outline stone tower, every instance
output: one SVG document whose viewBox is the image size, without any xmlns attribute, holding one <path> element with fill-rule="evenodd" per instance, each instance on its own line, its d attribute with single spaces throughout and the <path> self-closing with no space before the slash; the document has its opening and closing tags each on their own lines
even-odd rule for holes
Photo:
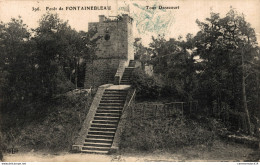
<svg viewBox="0 0 260 165">
<path fill-rule="evenodd" d="M 103 15 L 99 15 L 99 22 L 90 22 L 88 26 L 89 29 L 95 28 L 97 31 L 96 35 L 92 38 L 101 38 L 97 42 L 97 49 L 95 53 L 95 58 L 88 61 L 87 60 L 86 67 L 85 82 L 84 87 L 86 88 L 97 87 L 101 85 L 115 82 L 115 76 L 118 71 L 122 65 L 127 65 L 130 60 L 134 60 L 133 42 L 132 25 L 132 18 L 125 14 L 118 19 L 113 19 L 115 20 L 108 19 Z"/>
</svg>

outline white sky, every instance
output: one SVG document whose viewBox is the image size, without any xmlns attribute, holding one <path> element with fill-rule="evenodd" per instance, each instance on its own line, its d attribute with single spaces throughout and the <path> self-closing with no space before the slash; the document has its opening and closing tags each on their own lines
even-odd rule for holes
<svg viewBox="0 0 260 165">
<path fill-rule="evenodd" d="M 195 21 L 198 19 L 202 22 L 205 18 L 210 16 L 210 10 L 217 12 L 224 16 L 230 8 L 230 6 L 238 10 L 237 11 L 246 15 L 246 19 L 256 31 L 259 44 L 260 36 L 260 0 L 174 0 L 162 1 L 158 0 L 154 1 L 117 0 L 104 0 L 106 1 L 98 0 L 85 0 L 64 1 L 60 0 L 52 1 L 13 1 L 0 0 L 0 20 L 6 23 L 10 21 L 11 17 L 17 18 L 19 14 L 30 29 L 38 26 L 38 21 L 45 12 L 46 14 L 46 7 L 54 7 L 58 8 L 61 7 L 65 8 L 69 6 L 105 6 L 107 5 L 112 7 L 112 11 L 98 10 L 89 10 L 71 11 L 67 10 L 59 11 L 60 10 L 54 11 L 59 14 L 60 18 L 64 20 L 69 20 L 69 24 L 78 31 L 80 30 L 87 31 L 88 22 L 98 22 L 98 15 L 103 14 L 107 16 L 113 16 L 118 14 L 122 11 L 116 9 L 130 5 L 130 14 L 134 19 L 134 37 L 142 37 L 144 43 L 146 44 L 150 42 L 151 35 L 156 35 L 163 32 L 168 37 L 172 37 L 176 38 L 180 35 L 184 36 L 188 33 L 196 34 L 199 29 Z M 152 6 L 154 5 L 158 7 L 159 5 L 166 6 L 179 6 L 179 9 L 168 9 L 165 13 L 158 9 L 151 9 L 146 11 L 138 8 L 136 4 L 140 6 Z M 172 23 L 161 29 L 153 31 L 153 28 L 147 31 L 146 30 L 149 26 L 155 22 L 158 17 L 165 22 L 169 21 Z M 152 19 L 146 19 L 141 25 L 137 26 L 135 22 L 141 21 L 144 17 L 144 12 L 154 12 Z M 40 11 L 32 11 L 33 6 L 34 8 L 40 7 Z"/>
</svg>

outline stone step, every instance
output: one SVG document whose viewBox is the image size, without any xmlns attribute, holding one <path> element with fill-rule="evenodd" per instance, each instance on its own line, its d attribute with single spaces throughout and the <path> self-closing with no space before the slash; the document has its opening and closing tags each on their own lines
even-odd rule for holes
<svg viewBox="0 0 260 165">
<path fill-rule="evenodd" d="M 103 100 L 101 99 L 100 103 L 124 103 L 126 101 L 124 100 Z"/>
<path fill-rule="evenodd" d="M 102 154 L 106 154 L 109 152 L 107 151 L 92 150 L 83 150 L 80 152 L 85 153 L 95 153 Z"/>
<path fill-rule="evenodd" d="M 110 143 L 94 143 L 90 142 L 87 142 L 83 143 L 83 146 L 90 146 L 103 147 L 111 147 L 112 144 Z"/>
<path fill-rule="evenodd" d="M 97 151 L 107 151 L 108 152 L 109 151 L 111 147 L 98 147 L 93 146 L 89 147 L 82 147 L 83 152 L 84 150 Z"/>
<path fill-rule="evenodd" d="M 102 98 L 110 98 L 117 97 L 124 98 L 125 99 L 127 95 L 125 94 L 126 95 L 118 94 L 103 94 Z"/>
<path fill-rule="evenodd" d="M 87 135 L 87 139 L 109 139 L 113 140 L 114 136 L 102 135 Z"/>
<path fill-rule="evenodd" d="M 97 109 L 96 114 L 102 113 L 100 114 L 104 113 L 108 113 L 112 114 L 119 115 L 121 116 L 122 112 L 122 110 L 113 110 L 106 109 L 102 110 L 98 110 Z"/>
<path fill-rule="evenodd" d="M 103 107 L 98 107 L 97 110 L 122 110 L 123 108 L 123 106 L 101 106 Z"/>
<path fill-rule="evenodd" d="M 135 63 L 137 62 L 134 61 L 130 61 L 129 63 L 129 67 L 135 67 Z"/>
<path fill-rule="evenodd" d="M 115 124 L 92 124 L 91 127 L 94 128 L 117 128 L 117 125 Z"/>
<path fill-rule="evenodd" d="M 125 89 L 118 89 L 115 88 L 111 89 L 105 89 L 105 91 L 114 91 L 127 92 L 129 90 Z"/>
<path fill-rule="evenodd" d="M 110 132 L 106 131 L 107 132 L 103 131 L 90 131 L 89 130 L 88 135 L 105 135 L 114 136 L 115 134 L 115 130 L 114 132 Z"/>
<path fill-rule="evenodd" d="M 121 118 L 119 117 L 105 116 L 96 116 L 95 115 L 94 120 L 118 120 Z"/>
<path fill-rule="evenodd" d="M 101 103 L 100 102 L 99 107 L 105 107 L 103 106 L 108 107 L 123 107 L 124 105 L 124 103 Z"/>
<path fill-rule="evenodd" d="M 85 142 L 99 143 L 103 143 L 112 144 L 113 140 L 114 139 L 102 139 L 92 138 L 89 138 L 85 139 Z"/>
<path fill-rule="evenodd" d="M 117 96 L 124 97 L 128 94 L 126 93 L 117 93 L 119 92 L 115 93 L 105 92 L 107 93 L 103 93 L 103 96 Z"/>
<path fill-rule="evenodd" d="M 120 106 L 100 106 L 96 109 L 101 110 L 123 110 L 124 105 Z"/>
<path fill-rule="evenodd" d="M 116 98 L 114 97 L 125 98 L 126 96 L 127 95 L 117 94 L 103 94 L 102 98 L 106 98 L 109 97 L 114 98 L 112 97 Z"/>
<path fill-rule="evenodd" d="M 96 120 L 92 121 L 93 124 L 97 123 L 104 124 L 118 124 L 119 120 Z"/>
<path fill-rule="evenodd" d="M 106 93 L 108 94 L 103 94 L 102 98 L 106 98 L 111 97 L 112 98 L 113 97 L 117 97 L 126 98 L 127 94 L 121 95 L 123 94 L 116 94 Z"/>
<path fill-rule="evenodd" d="M 104 128 L 106 127 L 102 128 L 98 128 L 94 127 L 95 128 L 91 127 L 90 130 L 91 131 L 102 131 L 107 132 L 105 131 L 110 132 L 115 132 L 116 131 L 116 127 L 114 128 Z"/>
<path fill-rule="evenodd" d="M 128 93 L 128 90 L 105 90 L 104 93 L 117 93 L 124 94 Z M 119 87 L 118 86 L 118 88 L 119 88 Z"/>
<path fill-rule="evenodd" d="M 101 113 L 104 111 L 107 111 L 104 113 L 122 113 L 123 107 L 98 107 L 96 112 Z"/>
<path fill-rule="evenodd" d="M 97 117 L 101 117 L 105 116 L 110 117 L 119 117 L 122 115 L 118 113 L 96 113 L 95 116 Z"/>
<path fill-rule="evenodd" d="M 109 100 L 107 101 L 112 100 L 118 100 L 122 101 L 120 100 L 125 101 L 125 97 L 118 97 L 112 96 L 110 97 L 103 97 L 102 96 L 101 101 L 105 101 Z"/>
<path fill-rule="evenodd" d="M 128 92 L 127 90 L 105 90 L 104 93 L 119 93 L 124 94 Z"/>
</svg>

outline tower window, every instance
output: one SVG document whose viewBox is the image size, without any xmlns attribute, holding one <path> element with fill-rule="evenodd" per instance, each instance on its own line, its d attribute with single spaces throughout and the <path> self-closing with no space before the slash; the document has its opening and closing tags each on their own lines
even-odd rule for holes
<svg viewBox="0 0 260 165">
<path fill-rule="evenodd" d="M 104 37 L 104 38 L 107 42 L 110 38 L 110 35 L 108 34 L 107 33 Z"/>
</svg>

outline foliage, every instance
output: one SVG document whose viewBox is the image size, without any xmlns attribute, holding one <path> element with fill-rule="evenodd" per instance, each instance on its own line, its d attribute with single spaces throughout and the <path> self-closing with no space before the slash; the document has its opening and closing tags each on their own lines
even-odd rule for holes
<svg viewBox="0 0 260 165">
<path fill-rule="evenodd" d="M 189 101 L 193 100 L 197 91 L 198 81 L 197 82 L 196 67 L 194 58 L 194 54 L 191 51 L 192 45 L 190 40 L 192 40 L 192 37 L 189 33 L 186 38 L 187 38 L 187 42 L 182 41 L 173 39 L 166 41 L 162 35 L 157 38 L 152 37 L 152 41 L 149 48 L 142 48 L 142 45 L 136 45 L 139 54 L 142 50 L 146 50 L 150 56 L 150 60 L 148 57 L 146 63 L 152 64 L 154 69 L 154 79 L 156 80 L 160 79 L 160 89 L 159 96 L 164 97 L 171 97 L 177 100 L 189 100 Z M 143 83 L 142 90 L 146 84 Z M 144 78 L 144 75 L 139 76 Z"/>
<path fill-rule="evenodd" d="M 141 53 L 149 50 L 149 54 L 151 58 L 147 63 L 151 63 L 154 68 L 154 74 L 153 79 L 161 79 L 160 89 L 167 89 L 168 94 L 163 94 L 156 89 L 155 91 L 162 97 L 164 96 L 187 102 L 197 100 L 202 111 L 206 110 L 208 114 L 224 120 L 223 116 L 231 115 L 238 112 L 247 116 L 248 125 L 250 125 L 250 114 L 260 117 L 257 110 L 260 106 L 259 98 L 259 78 L 260 72 L 259 68 L 260 54 L 260 50 L 257 44 L 255 31 L 245 19 L 244 15 L 239 13 L 231 7 L 230 10 L 222 19 L 218 13 L 211 12 L 210 17 L 203 21 L 196 20 L 200 30 L 195 36 L 188 33 L 184 41 L 181 36 L 177 40 L 173 38 L 166 40 L 164 36 L 152 37 L 152 41 L 147 49 L 140 44 L 136 44 L 137 50 Z M 140 91 L 150 86 L 144 83 L 140 83 L 142 87 Z M 145 77 L 141 73 L 139 77 Z M 142 94 L 147 92 L 141 91 Z"/>
<path fill-rule="evenodd" d="M 135 87 L 137 91 L 137 99 L 150 99 L 154 100 L 159 98 L 157 97 L 160 97 L 161 90 L 162 84 L 158 81 L 153 77 L 151 77 L 145 74 L 143 70 L 139 67 L 140 68 L 137 68 L 133 71 L 131 79 L 131 84 L 132 82 L 133 87 Z"/>
<path fill-rule="evenodd" d="M 26 111 L 26 105 L 36 102 L 47 102 L 52 99 L 55 95 L 67 92 L 72 89 L 77 88 L 78 84 L 84 79 L 84 75 L 78 72 L 85 72 L 84 64 L 82 61 L 87 58 L 94 47 L 86 47 L 86 44 L 94 45 L 96 41 L 90 41 L 90 37 L 94 35 L 96 31 L 91 31 L 88 33 L 82 31 L 78 32 L 73 29 L 68 25 L 68 21 L 64 21 L 59 18 L 57 14 L 52 14 L 46 13 L 39 21 L 39 28 L 29 30 L 20 17 L 18 19 L 12 18 L 10 23 L 0 23 L 0 49 L 1 53 L 0 58 L 0 77 L 1 81 L 0 85 L 1 97 L 1 104 L 2 108 L 5 112 L 12 111 Z"/>
<path fill-rule="evenodd" d="M 229 102 L 232 109 L 238 109 L 241 107 L 240 103 L 242 98 L 238 96 L 241 95 L 241 76 L 242 72 L 241 67 L 241 53 L 245 43 L 246 45 L 248 41 L 244 41 L 245 38 L 250 37 L 248 43 L 251 46 L 246 50 L 250 52 L 248 52 L 245 57 L 250 61 L 254 58 L 252 52 L 254 51 L 256 44 L 256 39 L 254 31 L 250 26 L 245 20 L 243 16 L 239 16 L 232 8 L 224 18 L 220 18 L 219 14 L 211 13 L 211 17 L 206 19 L 208 22 L 203 22 L 197 21 L 198 25 L 200 26 L 201 30 L 195 38 L 196 45 L 197 49 L 197 53 L 203 61 L 203 68 L 200 76 L 202 77 L 201 87 L 204 91 L 208 90 L 207 95 L 209 102 L 212 102 L 216 99 L 221 108 L 221 102 Z M 207 81 L 203 80 L 207 78 Z"/>
<path fill-rule="evenodd" d="M 200 98 L 208 101 L 203 103 L 211 109 L 215 107 L 217 114 L 227 111 L 226 107 L 236 112 L 243 111 L 247 117 L 248 127 L 248 132 L 251 133 L 249 112 L 254 113 L 259 106 L 247 108 L 248 101 L 247 98 L 250 98 L 252 104 L 257 104 L 259 97 L 258 91 L 259 85 L 253 90 L 250 89 L 245 85 L 254 83 L 256 87 L 257 78 L 259 74 L 259 70 L 257 71 L 253 68 L 256 64 L 255 62 L 259 60 L 259 47 L 257 46 L 256 37 L 254 30 L 246 21 L 243 14 L 241 15 L 236 12 L 232 7 L 224 18 L 220 18 L 219 14 L 212 12 L 210 18 L 207 18 L 205 22 L 196 21 L 201 29 L 195 38 L 195 44 L 197 53 L 202 60 L 202 69 L 200 73 L 201 78 L 200 81 L 200 90 L 204 91 L 204 97 Z"/>
<path fill-rule="evenodd" d="M 78 111 L 75 107 L 71 106 L 76 104 L 72 103 L 63 108 L 67 111 L 71 110 L 63 118 L 72 117 L 66 120 L 58 121 L 59 113 L 55 107 L 63 103 L 56 97 L 65 93 L 78 87 L 84 77 L 81 72 L 85 72 L 84 64 L 84 60 L 90 58 L 90 53 L 93 55 L 96 40 L 90 40 L 95 35 L 96 31 L 83 32 L 83 31 L 78 32 L 70 27 L 67 21 L 61 20 L 57 14 L 52 14 L 48 13 L 43 15 L 39 22 L 39 26 L 34 29 L 28 29 L 20 16 L 18 19 L 12 18 L 9 23 L 0 22 L 0 107 L 1 121 L 4 123 L 1 129 L 5 134 L 4 140 L 6 143 L 19 141 L 24 145 L 26 141 L 30 146 L 58 148 L 50 145 L 57 145 L 59 140 L 63 138 L 64 142 L 70 143 L 72 134 L 66 134 L 68 130 L 75 130 L 74 123 L 77 128 L 80 125 L 75 123 L 78 113 L 74 114 L 73 110 Z M 49 115 L 49 120 L 61 122 L 62 129 L 53 127 L 58 127 L 54 122 L 52 127 L 48 131 L 48 123 L 44 123 L 44 119 Z M 85 115 L 81 113 L 80 119 Z M 53 131 L 53 133 L 45 133 L 49 131 Z M 76 99 L 75 103 L 81 99 Z M 56 138 L 55 132 L 58 133 Z M 83 105 L 86 102 L 82 101 Z"/>
<path fill-rule="evenodd" d="M 143 45 L 141 41 L 141 38 L 135 38 L 134 45 L 133 43 L 135 50 L 135 60 L 139 60 L 142 64 L 142 65 L 149 62 L 151 57 L 150 58 L 151 49 L 148 48 L 144 46 Z"/>
</svg>

